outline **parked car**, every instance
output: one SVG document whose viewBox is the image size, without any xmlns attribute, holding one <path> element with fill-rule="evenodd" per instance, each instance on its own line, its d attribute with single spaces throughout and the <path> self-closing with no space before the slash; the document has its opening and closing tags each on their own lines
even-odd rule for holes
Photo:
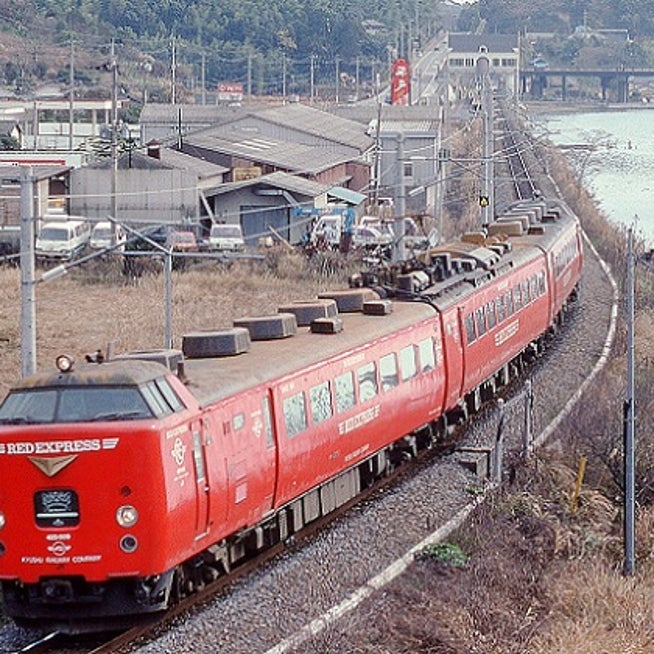
<svg viewBox="0 0 654 654">
<path fill-rule="evenodd" d="M 209 236 L 209 250 L 213 251 L 234 252 L 242 252 L 245 248 L 245 243 L 242 231 L 241 226 L 237 224 L 214 224 L 211 228 Z"/>
<path fill-rule="evenodd" d="M 197 240 L 194 233 L 190 231 L 173 230 L 168 235 L 166 243 L 166 246 L 174 251 L 185 252 L 197 252 L 199 249 Z"/>
<path fill-rule="evenodd" d="M 89 242 L 91 234 L 91 228 L 89 223 L 82 219 L 67 219 L 59 216 L 57 220 L 45 222 L 40 230 L 35 242 L 35 253 L 37 258 L 69 261 L 79 254 Z"/>
<path fill-rule="evenodd" d="M 357 225 L 353 227 L 352 236 L 352 245 L 356 247 L 360 247 L 368 249 L 391 246 L 393 242 L 393 238 L 389 233 L 385 233 L 374 227 Z"/>
<path fill-rule="evenodd" d="M 123 251 L 125 247 L 126 235 L 125 230 L 119 225 L 106 221 L 102 221 L 95 224 L 92 230 L 90 240 L 90 248 L 99 250 L 116 246 L 114 249 L 118 251 Z"/>
</svg>

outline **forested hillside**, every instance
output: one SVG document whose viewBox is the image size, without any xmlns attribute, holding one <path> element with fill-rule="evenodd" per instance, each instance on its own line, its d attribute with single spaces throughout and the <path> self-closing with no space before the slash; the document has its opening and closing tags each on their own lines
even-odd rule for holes
<svg viewBox="0 0 654 654">
<path fill-rule="evenodd" d="M 0 85 L 7 92 L 30 97 L 48 82 L 68 85 L 73 58 L 76 95 L 97 97 L 109 93 L 107 66 L 113 41 L 123 93 L 136 100 L 170 101 L 175 89 L 177 102 L 197 98 L 200 88 L 212 90 L 221 82 L 239 82 L 255 95 L 306 94 L 310 84 L 315 85 L 316 95 L 331 98 L 338 84 L 343 96 L 371 93 L 388 75 L 390 61 L 397 55 L 407 56 L 422 50 L 442 27 L 473 31 L 479 29 L 494 33 L 556 33 L 556 39 L 535 47 L 550 60 L 568 65 L 584 64 L 589 55 L 597 65 L 643 66 L 651 64 L 652 57 L 642 39 L 654 36 L 654 0 L 480 0 L 477 4 L 464 5 L 457 25 L 451 21 L 454 5 L 424 0 L 237 0 L 218 2 L 213 0 L 0 0 Z M 599 28 L 628 29 L 632 38 L 612 48 L 575 37 L 584 26 L 591 31 Z M 524 52 L 526 62 L 534 53 Z"/>
<path fill-rule="evenodd" d="M 513 33 L 528 31 L 533 33 L 552 32 L 568 35 L 578 27 L 586 26 L 590 29 L 628 29 L 633 37 L 654 36 L 654 0 L 480 0 L 477 4 L 465 6 L 460 25 L 464 29 L 475 29 L 481 19 L 485 21 L 486 29 L 491 32 L 504 33 Z"/>
</svg>

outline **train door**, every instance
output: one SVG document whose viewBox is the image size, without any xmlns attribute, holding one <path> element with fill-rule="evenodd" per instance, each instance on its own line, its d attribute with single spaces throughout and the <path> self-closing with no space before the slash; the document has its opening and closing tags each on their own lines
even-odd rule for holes
<svg viewBox="0 0 654 654">
<path fill-rule="evenodd" d="M 262 450 L 262 462 L 261 469 L 263 473 L 261 479 L 264 500 L 262 508 L 264 512 L 272 511 L 274 506 L 277 483 L 277 448 L 274 430 L 274 417 L 272 411 L 272 402 L 270 391 L 266 390 L 260 401 L 261 412 L 255 411 L 252 416 L 253 432 L 256 438 L 262 440 L 265 446 Z"/>
<path fill-rule="evenodd" d="M 205 445 L 205 437 L 202 420 L 197 420 L 192 423 L 191 427 L 193 443 L 193 456 L 195 476 L 196 492 L 196 534 L 198 537 L 206 534 L 208 530 L 209 512 L 209 491 L 210 489 L 207 477 L 207 471 Z"/>
<path fill-rule="evenodd" d="M 459 316 L 455 305 L 442 312 L 442 328 L 443 356 L 446 370 L 445 409 L 449 410 L 455 406 L 461 395 L 464 369 L 463 346 L 461 339 L 461 330 L 459 322 Z"/>
<path fill-rule="evenodd" d="M 277 457 L 276 442 L 274 437 L 272 409 L 268 390 L 258 389 L 238 396 L 238 400 L 225 406 L 228 419 L 223 422 L 225 442 L 229 444 L 228 464 L 229 494 L 228 520 L 233 527 L 256 523 L 273 509 L 277 477 Z"/>
</svg>

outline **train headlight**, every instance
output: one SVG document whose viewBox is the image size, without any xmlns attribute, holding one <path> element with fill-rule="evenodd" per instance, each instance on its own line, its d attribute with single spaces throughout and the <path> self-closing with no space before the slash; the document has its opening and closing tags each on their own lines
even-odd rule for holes
<svg viewBox="0 0 654 654">
<path fill-rule="evenodd" d="M 138 546 L 138 542 L 137 538 L 131 535 L 126 535 L 120 539 L 120 548 L 126 553 L 132 553 L 136 550 Z"/>
<path fill-rule="evenodd" d="M 6 523 L 6 519 L 4 514 L 1 510 L 0 512 L 0 529 L 1 531 L 4 527 Z"/>
<path fill-rule="evenodd" d="M 116 513 L 116 519 L 119 525 L 126 528 L 134 525 L 138 520 L 138 512 L 134 506 L 128 505 L 124 505 L 119 508 Z"/>
<path fill-rule="evenodd" d="M 69 372 L 72 370 L 74 363 L 74 359 L 70 356 L 65 354 L 61 354 L 56 359 L 56 365 L 58 370 L 64 373 Z"/>
</svg>

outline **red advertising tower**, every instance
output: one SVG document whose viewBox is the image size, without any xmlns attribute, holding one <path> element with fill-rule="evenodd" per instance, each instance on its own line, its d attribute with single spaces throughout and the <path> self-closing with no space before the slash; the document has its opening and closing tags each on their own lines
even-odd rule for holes
<svg viewBox="0 0 654 654">
<path fill-rule="evenodd" d="M 411 79 L 410 76 L 410 70 L 408 61 L 402 58 L 399 58 L 392 63 L 391 86 L 391 105 L 403 105 L 405 106 L 409 104 Z"/>
</svg>

